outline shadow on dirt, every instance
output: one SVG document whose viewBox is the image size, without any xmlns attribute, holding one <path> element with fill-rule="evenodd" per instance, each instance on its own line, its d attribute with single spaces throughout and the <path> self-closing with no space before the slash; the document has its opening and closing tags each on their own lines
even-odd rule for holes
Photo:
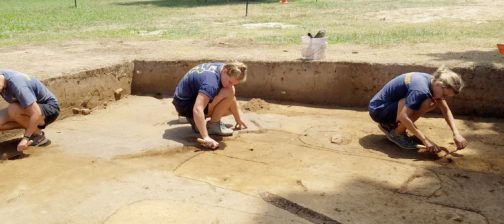
<svg viewBox="0 0 504 224">
<path fill-rule="evenodd" d="M 17 151 L 17 146 L 19 142 L 22 139 L 13 139 L 8 141 L 2 142 L 0 142 L 0 160 L 10 160 L 21 159 L 29 156 L 30 155 L 26 154 Z"/>
<path fill-rule="evenodd" d="M 420 153 L 415 150 L 405 150 L 400 148 L 391 142 L 383 135 L 370 134 L 359 139 L 359 143 L 364 149 L 368 149 L 377 151 L 386 154 L 390 158 L 396 158 L 411 159 L 416 161 L 423 160 L 437 160 L 437 157 L 432 154 L 426 153 Z"/>
<path fill-rule="evenodd" d="M 185 125 L 177 120 L 172 120 L 167 122 L 168 126 L 173 126 L 177 125 L 177 127 L 171 127 L 166 129 L 162 137 L 165 139 L 175 141 L 180 143 L 186 146 L 192 146 L 196 147 L 201 151 L 213 151 L 204 147 L 197 143 L 197 138 L 201 138 L 199 134 L 194 132 L 189 124 Z M 223 141 L 223 137 L 219 136 L 210 136 L 219 143 L 219 148 L 216 150 L 222 150 L 226 148 L 226 144 Z"/>
<path fill-rule="evenodd" d="M 477 63 L 475 64 L 482 65 L 489 65 L 493 63 L 502 63 L 503 57 L 498 52 L 496 48 L 495 50 L 483 51 L 472 50 L 468 51 L 456 52 L 436 53 L 424 54 L 425 55 L 437 58 L 433 60 L 441 61 L 456 60 Z"/>
</svg>

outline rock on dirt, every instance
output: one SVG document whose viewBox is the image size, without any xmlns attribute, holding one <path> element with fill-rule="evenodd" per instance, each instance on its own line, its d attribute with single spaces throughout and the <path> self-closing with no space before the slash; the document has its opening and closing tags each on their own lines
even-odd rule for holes
<svg viewBox="0 0 504 224">
<path fill-rule="evenodd" d="M 345 136 L 338 134 L 336 134 L 331 136 L 331 143 L 339 145 L 346 145 L 350 143 L 351 143 L 352 139 L 351 137 Z"/>
<path fill-rule="evenodd" d="M 80 114 L 82 110 L 79 108 L 72 108 L 73 115 L 74 114 Z"/>
<path fill-rule="evenodd" d="M 122 96 L 122 92 L 125 91 L 121 88 L 119 88 L 114 91 L 114 96 L 115 100 L 120 100 Z"/>
<path fill-rule="evenodd" d="M 81 112 L 83 115 L 89 115 L 91 112 L 91 110 L 86 108 L 84 109 L 82 109 Z"/>
</svg>

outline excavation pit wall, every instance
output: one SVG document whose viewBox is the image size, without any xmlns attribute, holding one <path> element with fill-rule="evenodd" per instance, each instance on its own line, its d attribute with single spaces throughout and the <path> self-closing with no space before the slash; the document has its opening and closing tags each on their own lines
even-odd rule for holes
<svg viewBox="0 0 504 224">
<path fill-rule="evenodd" d="M 236 86 L 238 97 L 255 98 L 317 105 L 351 107 L 366 109 L 368 103 L 372 96 L 387 82 L 398 74 L 414 71 L 432 73 L 437 67 L 413 65 L 377 64 L 340 62 L 305 62 L 301 61 L 271 62 L 245 61 L 249 68 L 247 82 Z M 171 97 L 178 82 L 188 70 L 200 63 L 209 62 L 205 60 L 195 61 L 145 61 L 137 60 L 103 68 L 89 70 L 42 80 L 57 97 L 61 107 L 61 119 L 72 115 L 72 108 L 95 108 L 106 107 L 108 102 L 116 100 L 113 92 L 118 89 L 122 89 L 122 97 L 130 94 L 141 95 L 149 95 L 157 97 Z M 452 68 L 466 81 L 466 86 L 461 94 L 448 100 L 454 114 L 504 118 L 504 92 L 502 88 L 504 84 L 504 70 L 488 66 L 476 66 L 469 68 Z M 15 132 L 0 132 L 0 141 L 13 137 Z M 0 108 L 4 108 L 7 104 L 0 100 Z"/>
<path fill-rule="evenodd" d="M 61 113 L 58 119 L 62 119 L 73 115 L 72 108 L 77 108 L 81 109 L 85 108 L 92 109 L 102 107 L 106 107 L 107 103 L 115 100 L 114 91 L 123 88 L 122 95 L 127 95 L 131 94 L 131 87 L 134 68 L 134 63 L 128 62 L 103 68 L 95 69 L 79 72 L 72 74 L 64 74 L 60 76 L 42 80 L 42 81 L 55 95 L 60 103 Z M 14 130 L 12 131 L 0 132 L 0 142 L 14 137 L 19 135 L 20 130 Z M 0 108 L 4 108 L 8 105 L 2 100 L 0 100 Z"/>
<path fill-rule="evenodd" d="M 245 61 L 248 67 L 248 77 L 246 82 L 236 86 L 238 97 L 265 99 L 317 105 L 349 107 L 356 107 L 362 109 L 366 109 L 370 99 L 387 82 L 399 74 L 414 71 L 432 73 L 438 68 L 434 67 L 415 65 L 380 64 L 337 62 L 304 62 L 300 61 L 278 62 L 267 62 Z M 448 100 L 451 109 L 454 114 L 504 118 L 504 92 L 502 88 L 504 84 L 504 70 L 488 66 L 476 66 L 469 68 L 451 68 L 461 75 L 466 84 L 462 93 Z M 160 97 L 171 97 L 178 82 L 186 72 L 196 65 L 208 61 L 134 61 L 134 72 L 131 93 L 139 95 L 152 95 Z"/>
</svg>

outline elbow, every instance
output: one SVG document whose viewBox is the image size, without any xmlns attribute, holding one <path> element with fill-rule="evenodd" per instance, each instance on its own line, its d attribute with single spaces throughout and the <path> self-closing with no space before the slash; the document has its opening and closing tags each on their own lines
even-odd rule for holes
<svg viewBox="0 0 504 224">
<path fill-rule="evenodd" d="M 200 108 L 196 107 L 194 107 L 193 110 L 193 116 L 197 116 L 202 115 L 202 110 Z"/>
</svg>

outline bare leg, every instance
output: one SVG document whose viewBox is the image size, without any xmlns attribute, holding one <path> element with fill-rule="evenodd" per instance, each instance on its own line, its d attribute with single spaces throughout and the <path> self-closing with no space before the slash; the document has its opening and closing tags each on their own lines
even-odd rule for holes
<svg viewBox="0 0 504 224">
<path fill-rule="evenodd" d="M 20 129 L 21 128 L 27 129 L 29 125 L 30 121 L 30 117 L 26 114 L 25 109 L 21 107 L 18 103 L 11 103 L 7 109 L 9 119 L 13 122 L 18 124 Z M 40 133 L 40 129 L 37 128 L 34 133 L 36 134 Z M 43 121 L 44 120 L 40 121 L 39 125 L 43 125 Z"/>
<path fill-rule="evenodd" d="M 235 91 L 233 86 L 232 88 L 222 88 L 219 93 L 209 105 L 209 110 L 208 114 L 211 118 L 211 122 L 218 122 L 224 116 L 231 114 L 231 109 L 230 111 L 231 106 L 236 100 L 235 96 L 234 95 Z"/>
<path fill-rule="evenodd" d="M 5 123 L 1 125 L 0 126 L 0 131 L 7 130 L 19 129 L 23 128 L 22 126 L 15 122 L 7 122 L 9 123 Z"/>
<path fill-rule="evenodd" d="M 0 110 L 0 130 L 9 130 L 23 128 L 23 127 L 9 117 L 8 110 L 7 108 Z"/>
<path fill-rule="evenodd" d="M 411 122 L 416 122 L 421 116 L 432 110 L 436 107 L 430 99 L 426 99 L 422 104 L 419 110 L 415 112 L 409 118 L 413 121 Z M 399 123 L 398 127 L 395 130 L 396 134 L 401 134 L 405 132 L 406 128 L 403 124 Z M 398 108 L 397 115 L 404 108 L 405 104 L 405 100 L 403 97 L 398 103 Z"/>
</svg>

